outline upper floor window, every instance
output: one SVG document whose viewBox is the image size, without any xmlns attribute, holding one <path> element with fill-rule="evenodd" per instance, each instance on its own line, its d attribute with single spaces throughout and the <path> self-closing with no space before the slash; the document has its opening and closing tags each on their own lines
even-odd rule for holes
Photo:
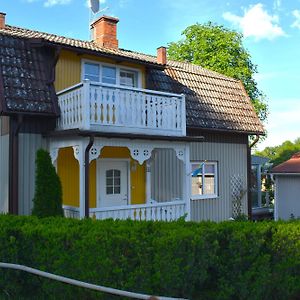
<svg viewBox="0 0 300 300">
<path fill-rule="evenodd" d="M 124 86 L 131 87 L 140 87 L 139 81 L 140 79 L 139 75 L 140 75 L 138 71 L 133 69 L 127 68 L 123 68 L 116 66 L 87 61 L 84 61 L 82 71 L 83 69 L 83 79 L 88 79 L 95 82 L 99 82 L 107 84 L 111 84 Z"/>
<path fill-rule="evenodd" d="M 192 176 L 191 185 L 192 198 L 196 199 L 201 198 L 216 197 L 218 192 L 217 185 L 217 162 L 192 162 Z"/>
<path fill-rule="evenodd" d="M 89 63 L 85 63 L 84 66 L 84 79 L 89 79 L 90 81 L 94 81 L 99 82 L 100 80 L 100 68 L 99 64 Z"/>
</svg>

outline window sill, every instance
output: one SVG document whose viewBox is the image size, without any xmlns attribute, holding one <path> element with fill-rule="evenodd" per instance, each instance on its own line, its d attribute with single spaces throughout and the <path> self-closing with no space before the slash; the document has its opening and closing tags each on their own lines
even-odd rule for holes
<svg viewBox="0 0 300 300">
<path fill-rule="evenodd" d="M 210 199 L 215 199 L 219 198 L 219 196 L 215 194 L 212 194 L 208 195 L 197 195 L 191 196 L 191 200 L 195 200 Z"/>
</svg>

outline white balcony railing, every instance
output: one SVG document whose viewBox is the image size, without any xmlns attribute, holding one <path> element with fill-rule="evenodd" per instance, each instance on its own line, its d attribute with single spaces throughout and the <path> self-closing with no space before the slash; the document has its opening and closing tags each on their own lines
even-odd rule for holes
<svg viewBox="0 0 300 300">
<path fill-rule="evenodd" d="M 115 132 L 157 135 L 176 136 L 186 136 L 186 118 L 185 99 L 184 95 L 180 95 L 160 92 L 149 90 L 125 87 L 106 84 L 93 83 L 86 81 L 57 93 L 61 114 L 57 126 L 58 130 L 74 129 L 89 130 L 107 132 Z"/>
<path fill-rule="evenodd" d="M 186 212 L 185 207 L 186 203 L 183 201 L 171 201 L 173 202 L 156 203 L 152 204 L 132 205 L 117 206 L 113 207 L 95 208 L 90 208 L 90 217 L 103 220 L 111 218 L 115 220 L 117 219 L 124 220 L 129 219 L 134 220 L 157 221 L 171 221 L 176 220 L 184 216 Z M 64 206 L 65 217 L 79 218 L 79 208 L 67 206 Z"/>
</svg>

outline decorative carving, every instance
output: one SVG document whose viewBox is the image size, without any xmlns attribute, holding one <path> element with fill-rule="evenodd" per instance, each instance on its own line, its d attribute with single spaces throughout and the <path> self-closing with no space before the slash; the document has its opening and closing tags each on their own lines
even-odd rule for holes
<svg viewBox="0 0 300 300">
<path fill-rule="evenodd" d="M 59 149 L 57 148 L 52 149 L 50 150 L 50 154 L 52 162 L 53 165 L 56 160 L 57 160 L 58 156 Z"/>
<path fill-rule="evenodd" d="M 80 164 L 81 160 L 80 156 L 81 152 L 81 147 L 77 145 L 78 146 L 73 146 L 73 150 L 75 159 L 77 159 Z"/>
<path fill-rule="evenodd" d="M 175 149 L 176 155 L 176 157 L 180 160 L 184 162 L 185 158 L 185 149 L 181 148 L 177 148 Z"/>
<path fill-rule="evenodd" d="M 89 162 L 90 162 L 98 158 L 99 157 L 101 152 L 102 146 L 94 146 L 90 149 L 89 158 Z"/>
</svg>

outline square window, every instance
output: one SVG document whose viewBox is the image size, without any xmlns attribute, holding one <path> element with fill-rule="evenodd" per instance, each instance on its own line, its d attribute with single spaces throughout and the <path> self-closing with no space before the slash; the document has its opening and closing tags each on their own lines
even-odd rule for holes
<svg viewBox="0 0 300 300">
<path fill-rule="evenodd" d="M 106 189 L 106 194 L 109 195 L 113 194 L 113 187 L 111 186 L 107 186 Z"/>
<path fill-rule="evenodd" d="M 120 72 L 120 85 L 122 85 L 130 87 L 137 87 L 137 72 L 128 70 L 121 69 Z"/>
<path fill-rule="evenodd" d="M 192 171 L 191 176 L 192 176 L 191 181 L 191 191 L 192 197 L 196 199 L 198 195 L 199 196 L 210 196 L 216 197 L 217 193 L 217 162 L 193 162 L 191 166 Z"/>
</svg>

